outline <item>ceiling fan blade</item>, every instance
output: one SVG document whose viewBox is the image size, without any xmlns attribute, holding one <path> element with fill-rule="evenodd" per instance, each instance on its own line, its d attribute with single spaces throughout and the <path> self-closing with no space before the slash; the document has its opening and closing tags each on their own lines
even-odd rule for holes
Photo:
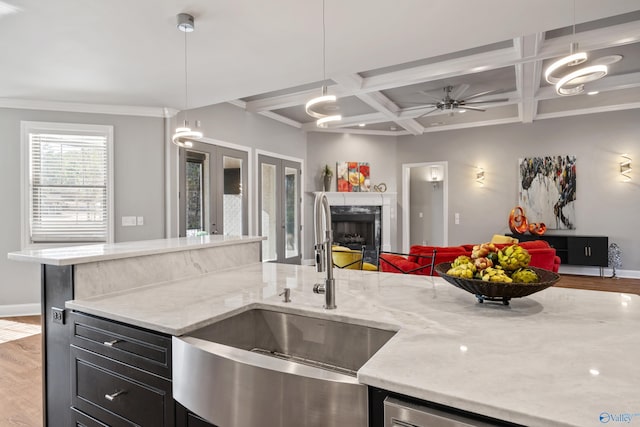
<svg viewBox="0 0 640 427">
<path fill-rule="evenodd" d="M 465 100 L 467 100 L 474 99 L 479 97 L 484 96 L 491 94 L 495 94 L 500 93 L 505 91 L 503 90 L 499 89 L 496 89 L 492 90 L 486 91 L 471 95 L 465 98 Z"/>
<path fill-rule="evenodd" d="M 414 106 L 403 108 L 400 109 L 403 111 L 409 111 L 426 108 L 436 108 L 436 105 L 434 104 L 429 104 L 419 103 Z"/>
<path fill-rule="evenodd" d="M 430 114 L 433 113 L 433 112 L 438 110 L 438 108 L 434 108 L 434 109 L 429 111 L 414 118 L 414 119 L 418 119 Z"/>
<path fill-rule="evenodd" d="M 460 84 L 450 95 L 452 99 L 460 99 L 462 98 L 464 93 L 470 88 L 470 84 Z"/>
<path fill-rule="evenodd" d="M 430 94 L 427 90 L 423 90 L 418 92 L 419 93 L 429 99 L 435 102 L 441 101 L 442 97 L 443 96 L 437 96 L 431 93 Z"/>
<path fill-rule="evenodd" d="M 459 107 L 461 108 L 459 109 L 466 109 L 475 111 L 479 111 L 483 112 L 487 110 L 476 107 L 473 107 L 465 105 L 463 105 Z"/>
<path fill-rule="evenodd" d="M 465 101 L 461 101 L 460 105 L 464 105 L 481 104 L 496 103 L 509 101 L 509 98 L 503 98 L 501 99 L 497 99 L 482 101 L 475 101 L 469 102 Z"/>
</svg>

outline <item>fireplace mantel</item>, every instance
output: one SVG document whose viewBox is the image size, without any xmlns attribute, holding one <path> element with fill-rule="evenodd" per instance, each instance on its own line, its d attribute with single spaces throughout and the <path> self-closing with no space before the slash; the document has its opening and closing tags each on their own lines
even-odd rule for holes
<svg viewBox="0 0 640 427">
<path fill-rule="evenodd" d="M 381 227 L 382 239 L 382 250 L 389 251 L 395 250 L 395 242 L 397 218 L 396 208 L 397 204 L 397 194 L 393 192 L 378 193 L 380 192 L 325 192 L 330 205 L 335 206 L 382 206 L 382 223 Z M 319 192 L 314 192 L 315 197 Z"/>
</svg>

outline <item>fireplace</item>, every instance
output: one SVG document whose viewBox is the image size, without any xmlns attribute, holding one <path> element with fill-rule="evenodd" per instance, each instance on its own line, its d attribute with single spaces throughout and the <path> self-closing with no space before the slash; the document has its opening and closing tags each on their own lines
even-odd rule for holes
<svg viewBox="0 0 640 427">
<path fill-rule="evenodd" d="M 362 240 L 367 249 L 365 256 L 368 262 L 376 263 L 376 252 L 378 248 L 385 251 L 395 251 L 396 221 L 396 193 L 360 192 L 353 193 L 347 192 L 326 192 L 332 215 L 332 227 L 334 231 L 334 238 L 338 237 L 338 234 L 344 234 L 343 244 L 348 247 L 358 250 L 363 246 Z M 345 219 L 344 214 L 353 216 Z M 341 221 L 345 224 L 335 224 Z"/>
<path fill-rule="evenodd" d="M 353 250 L 361 250 L 364 245 L 365 253 L 364 257 L 367 262 L 375 261 L 378 249 L 381 245 L 381 222 L 382 210 L 381 206 L 370 206 L 351 205 L 347 206 L 331 206 L 333 237 L 334 244 L 341 246 L 347 247 Z"/>
</svg>

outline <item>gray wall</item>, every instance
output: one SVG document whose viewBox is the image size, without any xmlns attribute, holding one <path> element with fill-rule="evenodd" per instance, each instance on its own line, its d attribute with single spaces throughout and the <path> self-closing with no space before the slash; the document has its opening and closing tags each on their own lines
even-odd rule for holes
<svg viewBox="0 0 640 427">
<path fill-rule="evenodd" d="M 309 132 L 307 138 L 307 165 L 305 195 L 304 199 L 306 215 L 305 222 L 308 236 L 313 236 L 313 192 L 322 190 L 321 172 L 325 164 L 330 165 L 334 171 L 332 184 L 334 192 L 336 187 L 335 167 L 337 161 L 357 161 L 370 163 L 370 174 L 372 186 L 384 182 L 388 192 L 397 192 L 396 165 L 396 137 L 360 135 L 316 132 Z M 303 254 L 303 259 L 313 259 L 313 242 L 310 238 Z M 394 249 L 398 247 L 397 242 Z"/>
<path fill-rule="evenodd" d="M 518 158 L 530 156 L 559 155 L 577 155 L 576 230 L 562 233 L 580 235 L 605 235 L 620 246 L 623 254 L 623 270 L 640 270 L 640 229 L 634 224 L 640 208 L 640 179 L 636 173 L 631 183 L 622 182 L 619 175 L 620 154 L 629 153 L 634 160 L 640 156 L 640 114 L 638 110 L 625 111 L 537 121 L 533 123 L 483 127 L 473 129 L 430 133 L 419 136 L 398 137 L 398 161 L 396 168 L 399 177 L 401 164 L 428 161 L 449 161 L 449 245 L 488 241 L 494 233 L 508 232 L 508 216 L 511 209 L 517 205 L 517 188 Z M 475 184 L 475 166 L 482 166 L 486 172 L 485 187 Z M 454 225 L 454 214 L 460 212 L 460 225 Z"/>
<path fill-rule="evenodd" d="M 27 304 L 37 304 L 40 299 L 40 271 L 38 265 L 7 260 L 6 253 L 21 250 L 20 221 L 20 180 L 21 172 L 20 149 L 20 124 L 21 120 L 114 125 L 114 145 L 115 241 L 122 241 L 164 238 L 164 155 L 163 148 L 164 134 L 163 119 L 109 115 L 72 113 L 0 108 L 0 201 L 0 221 L 2 229 L 0 244 L 0 306 Z M 122 227 L 120 218 L 124 215 L 144 216 L 144 226 Z"/>
</svg>

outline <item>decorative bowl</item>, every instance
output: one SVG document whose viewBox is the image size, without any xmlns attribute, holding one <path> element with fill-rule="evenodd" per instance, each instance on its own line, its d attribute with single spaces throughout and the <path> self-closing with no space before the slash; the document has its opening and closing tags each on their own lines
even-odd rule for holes
<svg viewBox="0 0 640 427">
<path fill-rule="evenodd" d="M 545 289 L 556 283 L 561 278 L 558 274 L 548 270 L 534 267 L 526 267 L 536 272 L 541 281 L 534 283 L 522 283 L 514 282 L 510 283 L 490 282 L 477 279 L 465 279 L 445 274 L 450 269 L 451 263 L 449 262 L 436 264 L 435 270 L 443 279 L 457 287 L 475 295 L 478 301 L 482 304 L 485 300 L 494 301 L 501 301 L 505 305 L 509 305 L 510 298 L 518 298 L 530 295 Z"/>
</svg>

